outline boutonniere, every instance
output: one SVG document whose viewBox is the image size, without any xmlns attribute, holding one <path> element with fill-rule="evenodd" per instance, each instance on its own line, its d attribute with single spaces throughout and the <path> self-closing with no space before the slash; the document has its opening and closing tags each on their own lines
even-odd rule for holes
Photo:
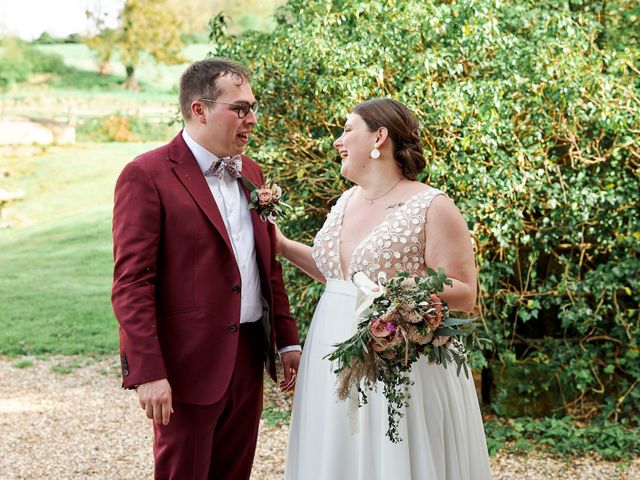
<svg viewBox="0 0 640 480">
<path fill-rule="evenodd" d="M 285 216 L 285 212 L 282 207 L 292 208 L 281 200 L 283 195 L 282 189 L 276 183 L 271 183 L 267 180 L 265 184 L 261 186 L 256 185 L 243 176 L 242 179 L 250 194 L 250 199 L 249 208 L 255 209 L 263 222 L 268 221 L 275 224 L 276 219 Z"/>
</svg>

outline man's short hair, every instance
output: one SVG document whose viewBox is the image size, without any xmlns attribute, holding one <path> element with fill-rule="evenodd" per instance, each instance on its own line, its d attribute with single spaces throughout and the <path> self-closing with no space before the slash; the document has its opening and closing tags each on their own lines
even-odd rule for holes
<svg viewBox="0 0 640 480">
<path fill-rule="evenodd" d="M 183 73 L 180 79 L 179 90 L 179 96 L 180 110 L 184 119 L 187 120 L 191 118 L 191 105 L 194 100 L 201 98 L 206 98 L 212 100 L 216 100 L 221 93 L 216 83 L 219 78 L 224 76 L 231 75 L 237 82 L 237 86 L 245 82 L 250 82 L 250 75 L 248 70 L 240 64 L 234 61 L 222 58 L 209 58 L 204 60 L 192 63 Z"/>
</svg>

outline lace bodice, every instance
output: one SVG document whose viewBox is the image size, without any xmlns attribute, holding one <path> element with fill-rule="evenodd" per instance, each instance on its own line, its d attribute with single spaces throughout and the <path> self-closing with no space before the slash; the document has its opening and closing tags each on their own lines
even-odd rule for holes
<svg viewBox="0 0 640 480">
<path fill-rule="evenodd" d="M 400 269 L 415 275 L 421 275 L 426 271 L 424 254 L 425 246 L 425 224 L 426 212 L 433 198 L 444 192 L 431 187 L 416 194 L 392 212 L 365 237 L 354 250 L 346 275 L 343 275 L 340 260 L 340 239 L 344 210 L 356 187 L 354 187 L 342 194 L 327 216 L 326 221 L 315 237 L 312 253 L 315 263 L 326 279 L 350 279 L 355 272 L 362 271 L 375 282 L 379 271 L 384 271 L 390 277 L 394 276 L 396 271 Z"/>
</svg>

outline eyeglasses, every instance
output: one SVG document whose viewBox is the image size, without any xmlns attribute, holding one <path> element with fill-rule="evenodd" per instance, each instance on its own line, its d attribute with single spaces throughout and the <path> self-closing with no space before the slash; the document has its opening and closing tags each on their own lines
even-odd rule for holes
<svg viewBox="0 0 640 480">
<path fill-rule="evenodd" d="M 233 110 L 235 111 L 240 119 L 245 118 L 248 114 L 250 110 L 257 114 L 259 106 L 257 101 L 252 104 L 245 102 L 233 103 L 221 101 L 216 101 L 205 98 L 200 98 L 200 100 L 209 103 L 218 103 L 230 105 L 234 106 Z"/>
</svg>

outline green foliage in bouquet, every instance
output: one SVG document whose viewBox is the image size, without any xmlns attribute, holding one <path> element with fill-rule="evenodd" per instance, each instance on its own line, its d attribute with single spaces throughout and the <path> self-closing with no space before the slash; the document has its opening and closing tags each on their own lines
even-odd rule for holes
<svg viewBox="0 0 640 480">
<path fill-rule="evenodd" d="M 614 421 L 634 423 L 640 404 L 639 322 L 640 288 L 639 138 L 640 126 L 640 54 L 638 41 L 640 4 L 627 0 L 594 1 L 526 0 L 395 1 L 291 0 L 277 12 L 275 31 L 267 33 L 250 32 L 238 37 L 225 36 L 219 28 L 214 29 L 212 54 L 236 58 L 253 69 L 253 88 L 263 107 L 251 154 L 289 191 L 293 209 L 282 229 L 293 238 L 310 243 L 332 203 L 349 186 L 339 175 L 339 158 L 332 145 L 354 103 L 374 97 L 391 96 L 407 104 L 420 118 L 428 168 L 421 179 L 443 190 L 453 198 L 467 220 L 475 242 L 480 282 L 479 315 L 495 349 L 482 353 L 470 352 L 471 365 L 493 375 L 493 388 L 487 388 L 491 375 L 483 376 L 484 399 L 503 415 L 511 392 L 522 408 L 547 394 L 562 400 L 551 412 L 583 419 L 599 415 Z M 305 328 L 322 287 L 288 267 L 286 274 L 295 313 Z M 500 372 L 506 366 L 520 371 L 515 388 L 501 383 Z M 537 375 L 525 375 L 533 364 Z"/>
</svg>

